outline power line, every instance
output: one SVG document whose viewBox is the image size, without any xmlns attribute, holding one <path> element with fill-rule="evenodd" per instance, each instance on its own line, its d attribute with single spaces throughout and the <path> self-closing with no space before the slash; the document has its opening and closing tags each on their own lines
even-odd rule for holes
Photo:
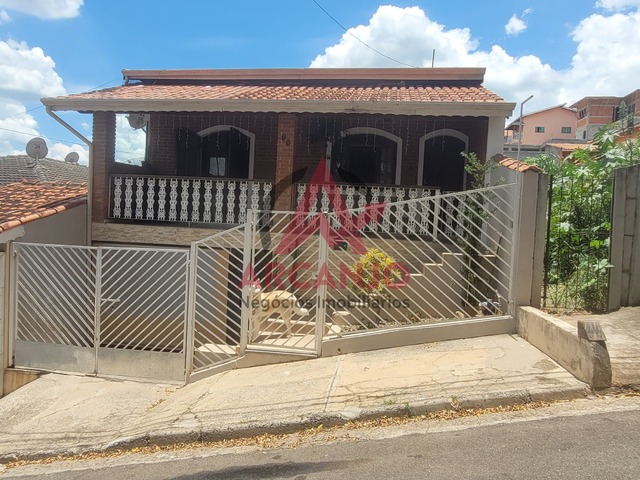
<svg viewBox="0 0 640 480">
<path fill-rule="evenodd" d="M 29 136 L 31 137 L 38 136 L 44 139 L 55 141 L 70 145 L 80 145 L 80 143 L 47 136 L 25 132 L 18 131 L 1 127 L 0 126 L 0 130 Z M 138 154 L 138 152 L 130 151 L 115 150 L 116 153 L 127 154 Z"/>
<path fill-rule="evenodd" d="M 48 137 L 43 135 L 35 134 L 27 132 L 23 132 L 5 128 L 1 127 L 0 126 L 0 130 L 9 132 L 14 133 L 21 134 L 33 137 L 34 136 L 39 136 L 46 139 L 60 142 L 72 145 L 74 144 L 78 144 L 78 142 L 73 142 L 56 138 L 52 137 Z"/>
<path fill-rule="evenodd" d="M 24 111 L 15 113 L 2 118 L 0 118 L 0 122 L 5 120 L 16 116 L 23 115 L 32 111 L 44 108 L 44 105 L 41 105 L 28 109 Z M 111 80 L 107 82 L 101 84 L 90 89 L 90 91 L 92 91 L 109 84 L 119 79 L 119 77 L 116 78 Z"/>
<path fill-rule="evenodd" d="M 417 66 L 400 61 L 392 57 L 381 52 L 365 42 L 353 34 L 324 8 L 315 0 L 312 0 L 328 17 L 348 34 L 366 47 L 370 49 L 381 56 L 401 65 L 413 68 L 418 68 Z"/>
</svg>

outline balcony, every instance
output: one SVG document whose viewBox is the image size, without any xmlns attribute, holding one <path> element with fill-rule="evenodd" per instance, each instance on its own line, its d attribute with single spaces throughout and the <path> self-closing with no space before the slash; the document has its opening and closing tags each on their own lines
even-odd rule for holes
<svg viewBox="0 0 640 480">
<path fill-rule="evenodd" d="M 215 224 L 220 225 L 237 225 L 245 222 L 247 209 L 269 210 L 273 208 L 273 183 L 268 181 L 254 180 L 220 179 L 146 176 L 112 175 L 110 179 L 110 195 L 109 218 L 116 220 L 132 220 L 158 222 Z"/>
<path fill-rule="evenodd" d="M 274 202 L 273 183 L 268 181 L 131 175 L 111 175 L 110 180 L 110 195 L 109 218 L 116 221 L 208 225 L 225 228 L 245 223 L 248 209 L 267 211 L 273 210 Z M 435 219 L 441 217 L 440 190 L 432 187 L 383 185 L 359 185 L 339 184 L 323 187 L 317 184 L 299 183 L 293 187 L 293 204 L 310 212 L 329 212 L 339 209 L 358 210 L 372 204 L 383 203 L 388 205 L 382 213 L 380 221 L 363 227 L 365 231 L 405 235 L 433 235 L 437 223 Z M 411 201 L 422 198 L 435 196 L 434 200 L 427 203 Z M 333 223 L 340 222 L 337 216 Z"/>
</svg>

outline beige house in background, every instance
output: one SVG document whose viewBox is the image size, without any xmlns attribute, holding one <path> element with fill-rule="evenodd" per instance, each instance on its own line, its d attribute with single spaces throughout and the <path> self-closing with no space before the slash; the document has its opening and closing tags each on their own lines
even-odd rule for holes
<svg viewBox="0 0 640 480">
<path fill-rule="evenodd" d="M 527 114 L 523 115 L 523 122 L 519 117 L 514 120 L 506 127 L 505 134 L 505 144 L 518 144 L 521 139 L 521 145 L 541 145 L 552 139 L 576 139 L 577 118 L 576 111 L 562 104 Z"/>
</svg>

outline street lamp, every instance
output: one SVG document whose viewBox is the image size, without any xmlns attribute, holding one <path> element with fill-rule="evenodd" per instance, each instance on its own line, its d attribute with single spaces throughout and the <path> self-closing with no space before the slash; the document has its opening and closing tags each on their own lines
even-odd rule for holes
<svg viewBox="0 0 640 480">
<path fill-rule="evenodd" d="M 523 108 L 525 103 L 526 103 L 533 98 L 533 95 L 530 95 L 527 99 L 522 102 L 520 106 L 519 132 L 518 146 L 517 153 L 517 157 L 516 159 L 518 163 L 518 167 L 519 169 L 520 155 L 522 141 L 523 129 L 524 122 L 523 124 Z"/>
</svg>

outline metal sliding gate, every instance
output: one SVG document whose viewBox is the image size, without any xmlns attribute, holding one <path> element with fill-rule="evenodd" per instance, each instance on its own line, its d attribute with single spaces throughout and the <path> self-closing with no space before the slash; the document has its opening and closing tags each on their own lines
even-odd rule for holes
<svg viewBox="0 0 640 480">
<path fill-rule="evenodd" d="M 300 199 L 297 212 L 248 211 L 246 224 L 197 242 L 193 248 L 194 268 L 192 304 L 195 332 L 193 372 L 201 372 L 250 352 L 317 356 L 321 354 L 323 341 L 352 335 L 363 336 L 412 328 L 436 328 L 458 324 L 509 320 L 513 318 L 514 249 L 519 193 L 517 183 L 469 191 L 441 194 L 397 202 L 376 204 L 342 211 L 327 211 L 332 197 L 341 193 L 327 185 L 321 212 L 313 199 Z"/>
<path fill-rule="evenodd" d="M 314 208 L 314 199 L 301 199 L 297 212 L 246 211 L 246 223 L 193 243 L 190 250 L 66 246 L 14 244 L 15 270 L 12 280 L 12 346 L 15 366 L 187 381 L 193 373 L 200 377 L 224 364 L 230 364 L 247 353 L 321 356 L 324 341 L 402 331 L 410 332 L 476 322 L 513 319 L 514 262 L 519 194 L 517 183 L 468 191 L 434 195 L 391 203 L 380 203 L 337 211 L 329 208 L 340 192 L 327 185 L 321 212 Z"/>
<path fill-rule="evenodd" d="M 13 288 L 12 352 L 15 366 L 43 369 L 176 380 L 185 379 L 187 322 L 188 251 L 172 249 L 147 249 L 65 246 L 15 243 L 14 247 L 15 269 Z"/>
</svg>

